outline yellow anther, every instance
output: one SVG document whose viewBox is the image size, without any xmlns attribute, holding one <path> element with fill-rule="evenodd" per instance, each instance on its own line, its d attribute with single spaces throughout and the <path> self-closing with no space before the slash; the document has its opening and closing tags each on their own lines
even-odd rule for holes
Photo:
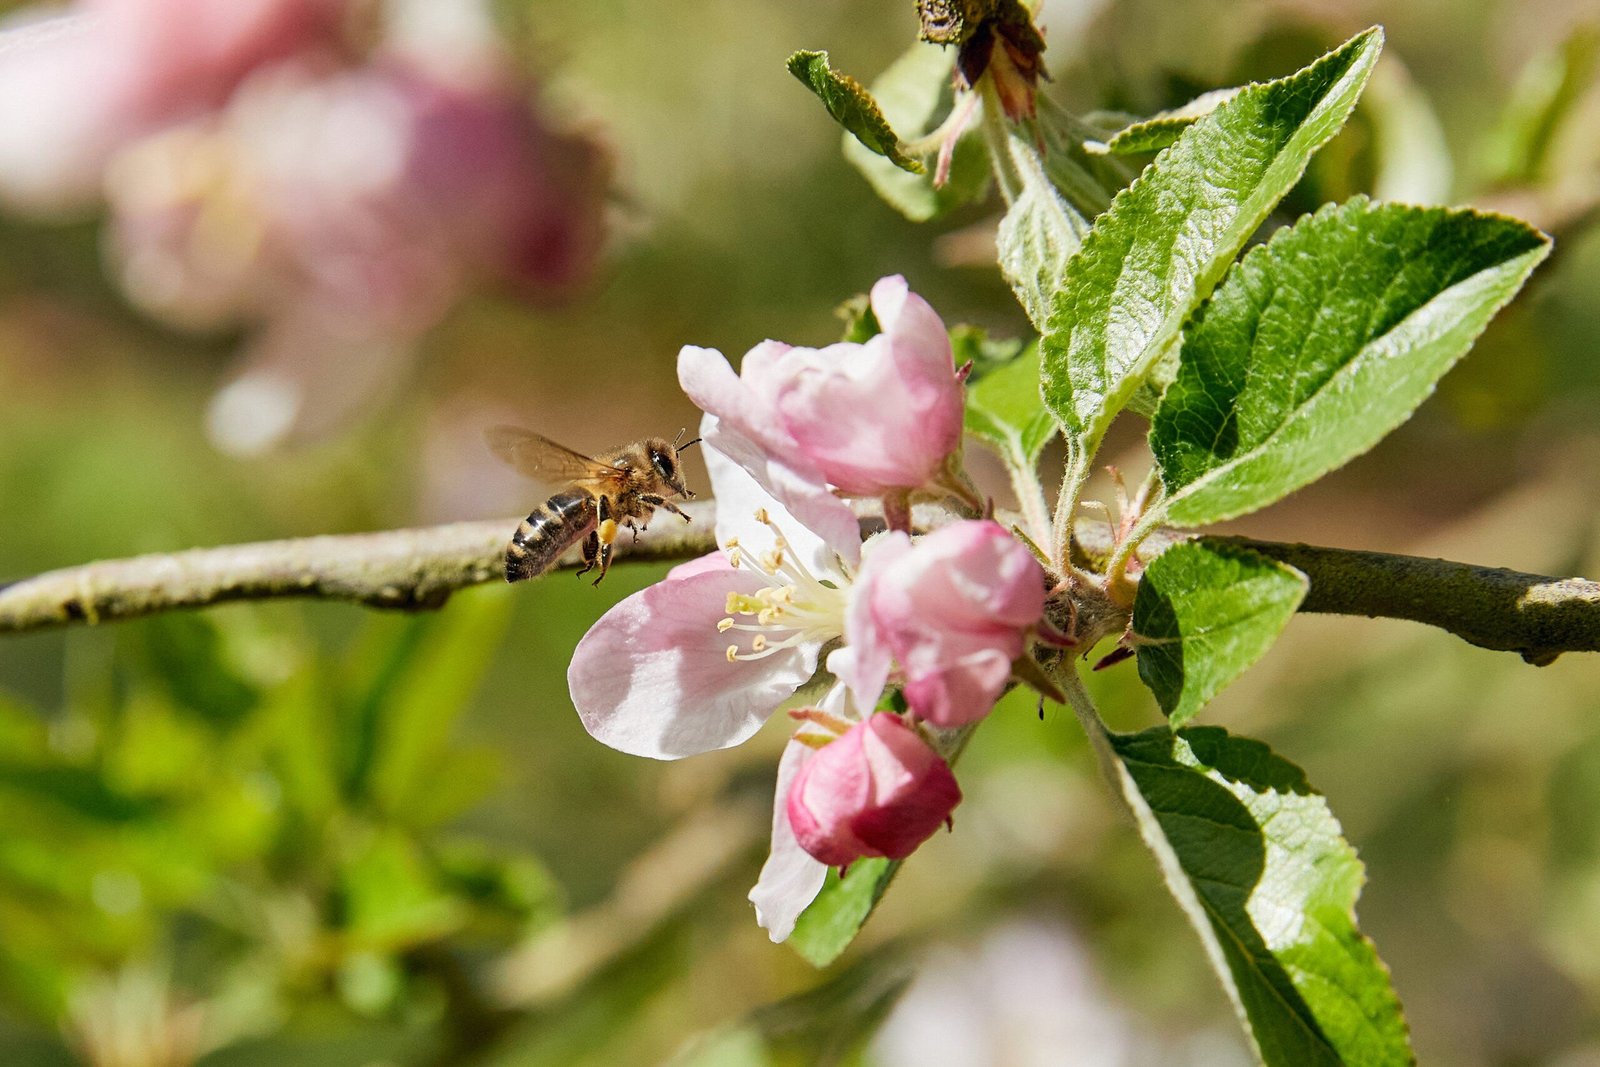
<svg viewBox="0 0 1600 1067">
<path fill-rule="evenodd" d="M 736 548 L 728 553 L 729 566 L 737 570 L 741 565 L 742 559 L 741 552 Z"/>
<path fill-rule="evenodd" d="M 718 632 L 725 632 L 735 625 L 735 620 L 731 617 L 720 620 L 717 625 Z"/>
<path fill-rule="evenodd" d="M 764 525 L 771 525 L 771 520 L 769 515 L 764 507 L 756 510 L 754 517 L 757 522 Z"/>
<path fill-rule="evenodd" d="M 731 549 L 739 547 L 740 543 L 737 537 L 735 536 L 728 538 L 724 546 L 727 549 Z"/>
<path fill-rule="evenodd" d="M 784 560 L 782 552 L 778 550 L 766 552 L 761 558 L 761 567 L 770 574 L 775 574 L 781 569 Z"/>
<path fill-rule="evenodd" d="M 738 661 L 738 652 L 739 650 L 737 645 L 728 645 L 726 652 L 727 662 L 734 663 Z"/>
<path fill-rule="evenodd" d="M 752 651 L 757 652 L 765 651 L 767 644 L 765 637 L 758 634 L 753 639 L 751 645 Z"/>
</svg>

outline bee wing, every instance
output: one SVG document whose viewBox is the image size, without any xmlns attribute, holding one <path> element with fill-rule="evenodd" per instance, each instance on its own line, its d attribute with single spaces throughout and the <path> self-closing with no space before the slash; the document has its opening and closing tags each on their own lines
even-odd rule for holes
<svg viewBox="0 0 1600 1067">
<path fill-rule="evenodd" d="M 486 430 L 484 436 L 489 449 L 500 459 L 522 474 L 547 484 L 568 483 L 606 484 L 624 475 L 618 468 L 569 449 L 539 434 L 518 427 L 501 425 Z"/>
</svg>

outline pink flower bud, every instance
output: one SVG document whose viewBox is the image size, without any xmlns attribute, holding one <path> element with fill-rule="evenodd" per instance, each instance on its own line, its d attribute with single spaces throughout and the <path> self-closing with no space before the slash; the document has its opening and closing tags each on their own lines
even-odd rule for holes
<svg viewBox="0 0 1600 1067">
<path fill-rule="evenodd" d="M 990 712 L 1011 674 L 1011 665 L 1024 651 L 1027 631 L 1040 620 L 1045 598 L 1045 574 L 1031 553 L 999 524 L 988 520 L 953 523 L 911 542 L 904 534 L 892 535 L 869 556 L 861 576 L 863 602 L 856 605 L 846 636 L 863 677 L 849 679 L 861 700 L 876 699 L 873 687 L 881 684 L 890 657 L 900 666 L 906 701 L 915 714 L 944 729 L 978 721 Z"/>
<path fill-rule="evenodd" d="M 961 799 L 960 789 L 946 762 L 897 715 L 880 711 L 825 746 L 799 770 L 787 794 L 786 809 L 791 827 L 804 851 L 828 866 L 841 866 L 865 857 L 905 858 L 944 822 Z"/>
</svg>

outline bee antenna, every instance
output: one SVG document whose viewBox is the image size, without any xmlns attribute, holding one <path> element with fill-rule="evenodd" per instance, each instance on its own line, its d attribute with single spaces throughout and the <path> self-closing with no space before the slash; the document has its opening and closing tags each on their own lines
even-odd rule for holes
<svg viewBox="0 0 1600 1067">
<path fill-rule="evenodd" d="M 680 453 L 689 447 L 701 443 L 702 439 L 698 437 L 687 442 L 680 446 L 675 446 L 675 451 Z"/>
</svg>

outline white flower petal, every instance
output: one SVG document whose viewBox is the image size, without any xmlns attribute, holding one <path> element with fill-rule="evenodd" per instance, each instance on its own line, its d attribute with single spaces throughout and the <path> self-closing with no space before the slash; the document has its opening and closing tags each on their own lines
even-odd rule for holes
<svg viewBox="0 0 1600 1067">
<path fill-rule="evenodd" d="M 799 917 L 816 897 L 825 882 L 827 868 L 801 848 L 789 823 L 786 807 L 789 786 L 802 767 L 816 753 L 812 747 L 792 739 L 785 750 L 778 768 L 770 855 L 748 897 L 756 909 L 758 925 L 767 930 L 772 942 L 782 942 L 790 936 Z"/>
<path fill-rule="evenodd" d="M 726 650 L 731 641 L 716 629 L 730 592 L 750 594 L 765 586 L 757 574 L 726 567 L 665 580 L 629 597 L 609 610 L 577 645 L 568 672 L 569 690 L 586 729 L 597 739 L 621 752 L 660 759 L 673 759 L 736 745 L 755 733 L 777 707 L 814 675 L 821 644 L 804 642 L 759 659 L 728 660 Z"/>
<path fill-rule="evenodd" d="M 822 489 L 822 509 L 842 515 L 842 522 L 830 514 L 825 524 L 833 530 L 821 530 L 799 518 L 750 475 L 750 463 L 765 468 L 769 476 L 784 482 L 793 476 L 765 465 L 765 456 L 744 438 L 728 433 L 713 413 L 701 420 L 701 437 L 707 438 L 706 469 L 717 504 L 717 544 L 725 546 L 736 538 L 746 551 L 758 556 L 773 549 L 777 534 L 754 518 L 763 509 L 789 545 L 789 551 L 812 573 L 841 583 L 845 577 L 837 564 L 841 556 L 853 566 L 861 552 L 861 525 L 849 505 Z"/>
</svg>

